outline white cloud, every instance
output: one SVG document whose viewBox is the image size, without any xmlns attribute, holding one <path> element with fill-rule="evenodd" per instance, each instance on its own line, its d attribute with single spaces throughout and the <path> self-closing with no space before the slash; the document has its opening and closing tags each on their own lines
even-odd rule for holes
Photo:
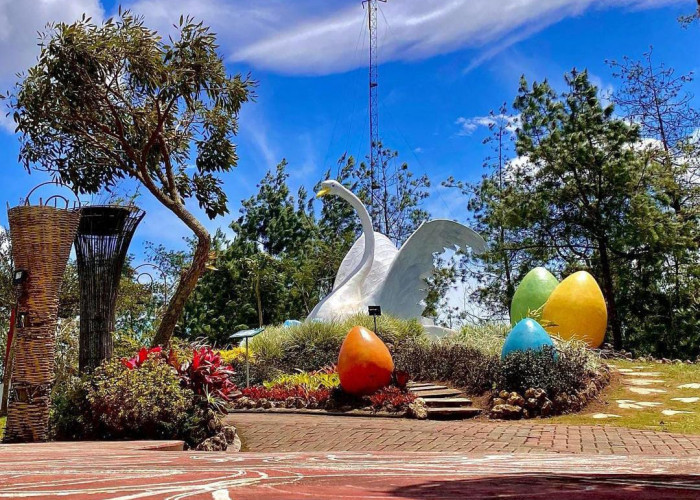
<svg viewBox="0 0 700 500">
<path fill-rule="evenodd" d="M 72 22 L 80 18 L 84 13 L 96 20 L 102 20 L 103 10 L 99 0 L 0 0 L 0 87 L 3 92 L 10 89 L 16 82 L 16 74 L 25 71 L 34 64 L 39 53 L 38 40 L 38 32 L 43 31 L 47 23 L 60 21 L 65 22 Z M 0 125 L 9 130 L 14 131 L 14 125 L 11 120 L 5 117 L 6 110 L 3 105 L 0 115 Z"/>
<path fill-rule="evenodd" d="M 506 123 L 506 130 L 512 133 L 514 133 L 518 125 L 519 115 L 514 116 L 510 116 L 502 114 L 479 116 L 469 118 L 463 117 L 459 117 L 454 123 L 459 126 L 459 130 L 456 135 L 463 136 L 470 136 L 480 127 L 488 128 L 493 125 L 499 122 L 502 122 Z"/>
<path fill-rule="evenodd" d="M 163 0 L 138 0 L 131 4 L 135 11 L 146 15 L 149 23 L 157 22 L 166 27 L 176 20 L 181 12 L 187 12 L 211 25 L 218 33 L 223 49 L 230 60 L 245 62 L 259 68 L 287 74 L 326 74 L 346 71 L 366 65 L 366 13 L 359 2 L 342 2 L 259 0 L 254 2 L 239 0 L 188 0 L 167 3 Z M 402 0 L 379 5 L 382 12 L 379 16 L 380 61 L 406 61 L 426 58 L 464 48 L 472 48 L 484 53 L 469 64 L 472 68 L 508 46 L 564 18 L 579 15 L 586 10 L 597 8 L 625 7 L 639 9 L 656 7 L 687 0 L 551 0 L 544 2 L 536 0 L 444 0 L 439 2 L 420 0 Z"/>
</svg>

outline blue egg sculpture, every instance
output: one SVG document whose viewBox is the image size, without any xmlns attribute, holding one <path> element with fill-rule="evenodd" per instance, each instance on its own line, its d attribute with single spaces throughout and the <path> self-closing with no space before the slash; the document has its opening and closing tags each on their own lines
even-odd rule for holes
<svg viewBox="0 0 700 500">
<path fill-rule="evenodd" d="M 301 325 L 302 324 L 300 321 L 291 319 L 288 319 L 284 321 L 283 326 L 284 328 L 288 328 Z"/>
<path fill-rule="evenodd" d="M 545 346 L 554 346 L 553 342 L 550 336 L 539 323 L 530 318 L 526 318 L 519 321 L 513 328 L 506 338 L 505 342 L 502 349 L 501 359 L 503 359 L 509 354 L 515 351 L 525 351 L 531 349 L 536 351 L 540 350 Z"/>
</svg>

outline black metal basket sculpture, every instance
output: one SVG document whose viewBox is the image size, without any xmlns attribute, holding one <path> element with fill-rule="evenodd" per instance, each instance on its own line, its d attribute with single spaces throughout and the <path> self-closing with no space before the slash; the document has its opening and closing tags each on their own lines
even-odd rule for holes
<svg viewBox="0 0 700 500">
<path fill-rule="evenodd" d="M 82 215 L 75 241 L 80 292 L 80 316 L 79 367 L 81 372 L 89 371 L 97 367 L 103 360 L 111 358 L 113 351 L 113 335 L 117 297 L 121 274 L 128 248 L 137 226 L 145 215 L 144 211 L 132 205 L 126 206 L 90 206 L 82 209 Z"/>
</svg>

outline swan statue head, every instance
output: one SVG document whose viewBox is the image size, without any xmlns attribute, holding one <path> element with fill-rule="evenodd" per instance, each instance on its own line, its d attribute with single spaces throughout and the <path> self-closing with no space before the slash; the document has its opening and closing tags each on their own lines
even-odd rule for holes
<svg viewBox="0 0 700 500">
<path fill-rule="evenodd" d="M 316 197 L 319 198 L 330 195 L 335 195 L 343 198 L 347 198 L 348 193 L 354 197 L 354 195 L 340 183 L 334 180 L 326 180 L 321 183 L 321 189 L 317 192 Z"/>
</svg>

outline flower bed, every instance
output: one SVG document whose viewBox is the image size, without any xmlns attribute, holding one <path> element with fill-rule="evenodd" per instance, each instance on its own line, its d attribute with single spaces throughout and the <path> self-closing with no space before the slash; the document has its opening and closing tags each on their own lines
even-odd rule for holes
<svg viewBox="0 0 700 500">
<path fill-rule="evenodd" d="M 321 410 L 335 413 L 339 412 L 360 411 L 371 415 L 382 414 L 413 417 L 421 416 L 420 405 L 413 394 L 397 386 L 388 386 L 368 396 L 357 397 L 345 393 L 340 387 L 338 377 L 332 366 L 316 372 L 305 372 L 280 376 L 269 382 L 241 390 L 242 395 L 231 403 L 232 409 L 256 409 L 265 410 L 284 409 L 307 410 Z"/>
<path fill-rule="evenodd" d="M 223 364 L 218 353 L 209 348 L 201 348 L 184 353 L 171 350 L 166 353 L 160 347 L 151 349 L 142 348 L 134 357 L 105 362 L 91 374 L 70 380 L 55 388 L 53 395 L 52 428 L 55 439 L 183 439 L 189 447 L 204 450 L 220 450 L 236 443 L 235 429 L 223 427 L 220 417 L 231 399 L 240 394 L 231 379 L 233 372 L 230 366 Z"/>
</svg>

